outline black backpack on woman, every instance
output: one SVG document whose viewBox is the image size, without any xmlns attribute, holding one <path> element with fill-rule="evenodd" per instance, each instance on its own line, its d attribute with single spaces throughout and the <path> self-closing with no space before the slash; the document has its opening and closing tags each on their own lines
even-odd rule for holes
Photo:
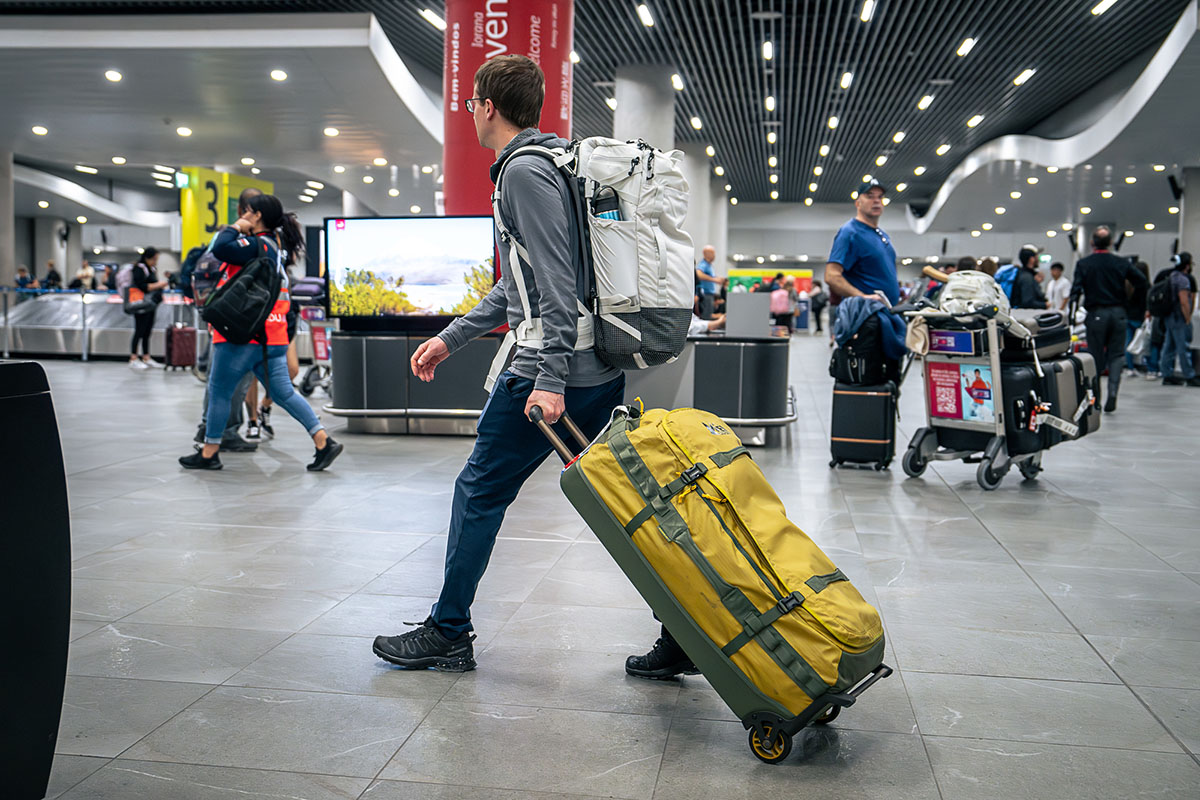
<svg viewBox="0 0 1200 800">
<path fill-rule="evenodd" d="M 245 344 L 258 337 L 266 347 L 265 325 L 283 288 L 282 250 L 277 247 L 276 256 L 272 257 L 265 242 L 261 242 L 262 252 L 242 267 L 238 273 L 214 290 L 203 305 L 201 317 L 228 341 L 235 344 Z"/>
</svg>

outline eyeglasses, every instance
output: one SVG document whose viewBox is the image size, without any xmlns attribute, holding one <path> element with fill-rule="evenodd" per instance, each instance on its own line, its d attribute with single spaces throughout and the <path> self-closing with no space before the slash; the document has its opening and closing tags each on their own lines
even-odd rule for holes
<svg viewBox="0 0 1200 800">
<path fill-rule="evenodd" d="M 466 112 L 473 113 L 475 109 L 476 101 L 484 101 L 490 99 L 485 97 L 475 97 L 463 100 Z"/>
</svg>

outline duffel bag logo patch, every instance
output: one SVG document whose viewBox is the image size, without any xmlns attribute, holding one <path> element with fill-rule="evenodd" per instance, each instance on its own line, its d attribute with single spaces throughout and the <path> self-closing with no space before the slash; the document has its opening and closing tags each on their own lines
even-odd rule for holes
<svg viewBox="0 0 1200 800">
<path fill-rule="evenodd" d="M 705 428 L 713 435 L 722 435 L 731 434 L 730 430 L 721 425 L 717 425 L 708 423 L 703 423 Z"/>
</svg>

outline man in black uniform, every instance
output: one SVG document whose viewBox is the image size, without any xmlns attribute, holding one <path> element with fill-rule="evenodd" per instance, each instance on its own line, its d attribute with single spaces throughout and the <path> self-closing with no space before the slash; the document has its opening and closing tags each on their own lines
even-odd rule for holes
<svg viewBox="0 0 1200 800">
<path fill-rule="evenodd" d="M 1112 230 L 1101 225 L 1092 234 L 1093 254 L 1082 259 L 1076 264 L 1071 296 L 1074 301 L 1082 295 L 1087 314 L 1085 322 L 1088 350 L 1095 358 L 1098 369 L 1108 368 L 1109 374 L 1105 412 L 1115 412 L 1120 381 L 1126 329 L 1125 294 L 1125 281 L 1129 281 L 1138 292 L 1148 289 L 1148 281 L 1129 259 L 1108 252 L 1112 241 Z"/>
</svg>

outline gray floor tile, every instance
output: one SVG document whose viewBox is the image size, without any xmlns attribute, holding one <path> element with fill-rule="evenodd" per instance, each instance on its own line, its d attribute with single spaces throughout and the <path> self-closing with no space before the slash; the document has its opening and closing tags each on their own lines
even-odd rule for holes
<svg viewBox="0 0 1200 800">
<path fill-rule="evenodd" d="M 527 598 L 528 602 L 537 604 L 625 608 L 649 611 L 649 606 L 625 576 L 598 577 L 593 570 L 574 570 L 555 567 L 541 580 Z"/>
<path fill-rule="evenodd" d="M 71 647 L 68 672 L 77 675 L 218 684 L 285 639 L 287 633 L 114 622 L 74 643 Z"/>
<path fill-rule="evenodd" d="M 456 702 L 531 706 L 662 716 L 671 716 L 679 694 L 679 682 L 646 680 L 627 676 L 624 671 L 625 651 L 603 654 L 570 650 L 553 650 L 495 645 L 478 656 L 480 668 L 461 677 L 445 695 L 444 700 Z"/>
<path fill-rule="evenodd" d="M 56 752 L 64 754 L 115 757 L 212 689 L 209 685 L 77 676 L 68 676 Z"/>
<path fill-rule="evenodd" d="M 1200 755 L 1200 690 L 1190 689 L 1134 687 L 1134 691 L 1144 700 L 1151 710 L 1182 743 L 1187 750 L 1195 755 Z"/>
<path fill-rule="evenodd" d="M 231 797 L 265 800 L 355 800 L 370 781 L 364 778 L 353 778 L 166 763 L 120 759 L 111 762 L 63 797 L 69 800 L 125 800 L 129 798 L 169 798 L 173 800 L 226 800 Z"/>
<path fill-rule="evenodd" d="M 89 621 L 106 622 L 119 619 L 180 590 L 182 585 L 125 580 L 116 581 L 73 578 L 71 585 L 71 613 L 73 618 Z"/>
<path fill-rule="evenodd" d="M 237 563 L 246 556 L 237 554 L 160 548 L 137 548 L 127 547 L 123 549 L 109 549 L 74 561 L 72 567 L 73 575 L 78 578 L 99 579 L 119 581 L 134 580 L 147 576 L 152 576 L 164 582 L 183 584 L 195 584 L 208 575 Z"/>
<path fill-rule="evenodd" d="M 444 576 L 442 565 L 435 566 L 420 562 L 401 561 L 379 577 L 362 587 L 363 592 L 371 594 L 386 594 L 416 596 L 435 598 L 439 596 L 442 587 Z M 491 601 L 508 602 L 523 602 L 547 573 L 548 567 L 530 567 L 507 564 L 489 565 L 477 589 L 477 597 Z"/>
<path fill-rule="evenodd" d="M 1073 632 L 1074 628 L 1061 612 L 1034 587 L 1013 591 L 1004 586 L 980 584 L 929 584 L 906 588 L 876 586 L 880 610 L 886 625 L 901 624 L 939 625 L 1009 630 L 1021 630 L 1064 633 Z"/>
<path fill-rule="evenodd" d="M 1092 800 L 1098 797 L 1127 798 L 1142 797 L 1184 799 L 1194 798 L 1200 779 L 1200 767 L 1187 755 L 1046 744 L 1036 744 L 978 739 L 963 740 L 926 736 L 925 741 L 943 796 L 971 800 L 989 800 L 1000 797 L 1028 800 Z"/>
<path fill-rule="evenodd" d="M 126 752 L 125 758 L 291 771 L 355 777 L 374 777 L 434 705 L 434 701 L 234 687 L 220 687 Z"/>
<path fill-rule="evenodd" d="M 921 673 L 904 674 L 904 680 L 913 702 L 922 735 L 997 739 L 1171 752 L 1179 752 L 1179 747 L 1165 730 L 1142 706 L 1126 686 Z"/>
<path fill-rule="evenodd" d="M 336 605 L 346 595 L 342 593 L 252 588 L 225 588 L 199 586 L 189 587 L 130 616 L 128 621 L 136 622 L 236 628 L 273 631 L 296 631 Z"/>
<path fill-rule="evenodd" d="M 920 736 L 840 730 L 831 726 L 804 730 L 795 738 L 791 756 L 779 764 L 767 765 L 758 761 L 747 746 L 747 733 L 739 722 L 676 719 L 673 723 L 654 800 L 692 800 L 701 796 L 734 800 L 757 800 L 764 797 L 843 797 L 935 800 L 939 795 Z"/>
<path fill-rule="evenodd" d="M 1200 642 L 1115 636 L 1088 635 L 1088 639 L 1106 661 L 1127 684 L 1144 686 L 1189 689 L 1200 689 Z"/>
<path fill-rule="evenodd" d="M 266 589 L 290 589 L 321 592 L 351 593 L 358 590 L 392 566 L 398 560 L 386 557 L 364 563 L 352 563 L 328 556 L 278 555 L 258 554 L 245 557 L 208 571 L 203 579 L 196 582 L 202 585 L 216 587 L 250 587 Z"/>
<path fill-rule="evenodd" d="M 70 622 L 70 641 L 73 642 L 102 627 L 107 623 L 95 621 L 71 619 Z"/>
<path fill-rule="evenodd" d="M 1072 633 L 1057 634 L 1034 631 L 1011 631 L 924 625 L 890 624 L 888 628 L 888 640 L 896 652 L 899 665 L 905 672 L 912 671 L 1111 683 L 1120 683 L 1119 679 L 1082 636 Z"/>
<path fill-rule="evenodd" d="M 424 783 L 392 781 L 376 781 L 362 796 L 362 800 L 569 800 L 588 797 L 596 797 L 600 795 L 569 794 L 534 792 L 527 790 L 506 790 L 455 785 L 443 785 Z"/>
<path fill-rule="evenodd" d="M 405 623 L 419 623 L 429 615 L 435 598 L 360 593 L 347 598 L 304 628 L 303 633 L 329 635 L 371 637 L 378 635 L 394 635 L 410 629 Z M 472 620 L 477 638 L 475 644 L 477 651 L 492 640 L 521 604 L 486 601 L 480 601 L 471 606 Z"/>
<path fill-rule="evenodd" d="M 55 754 L 47 792 L 45 796 L 46 800 L 52 800 L 61 796 L 92 773 L 109 763 L 109 759 L 101 757 L 74 756 L 62 754 Z"/>
<path fill-rule="evenodd" d="M 319 532 L 307 531 L 270 545 L 258 552 L 263 556 L 284 556 L 326 560 L 333 563 L 362 567 L 373 567 L 381 563 L 389 567 L 409 555 L 430 539 L 426 536 L 365 533 L 361 532 Z"/>
<path fill-rule="evenodd" d="M 666 718 L 516 706 L 468 704 L 441 702 L 379 775 L 382 779 L 454 784 L 522 790 L 575 793 L 590 792 L 604 796 L 643 799 L 653 792 L 669 724 Z M 572 754 L 568 759 L 546 758 L 546 744 L 550 741 L 557 751 Z"/>
<path fill-rule="evenodd" d="M 416 671 L 397 670 L 376 657 L 370 649 L 374 637 L 350 637 L 296 634 L 249 665 L 228 680 L 227 685 L 263 688 L 437 700 L 458 680 L 459 675 L 426 670 Z"/>
<path fill-rule="evenodd" d="M 495 640 L 496 645 L 576 650 L 607 654 L 614 653 L 640 654 L 646 652 L 659 636 L 660 626 L 648 611 L 608 608 L 586 608 L 570 606 L 540 605 L 525 603 L 509 621 Z"/>
</svg>

